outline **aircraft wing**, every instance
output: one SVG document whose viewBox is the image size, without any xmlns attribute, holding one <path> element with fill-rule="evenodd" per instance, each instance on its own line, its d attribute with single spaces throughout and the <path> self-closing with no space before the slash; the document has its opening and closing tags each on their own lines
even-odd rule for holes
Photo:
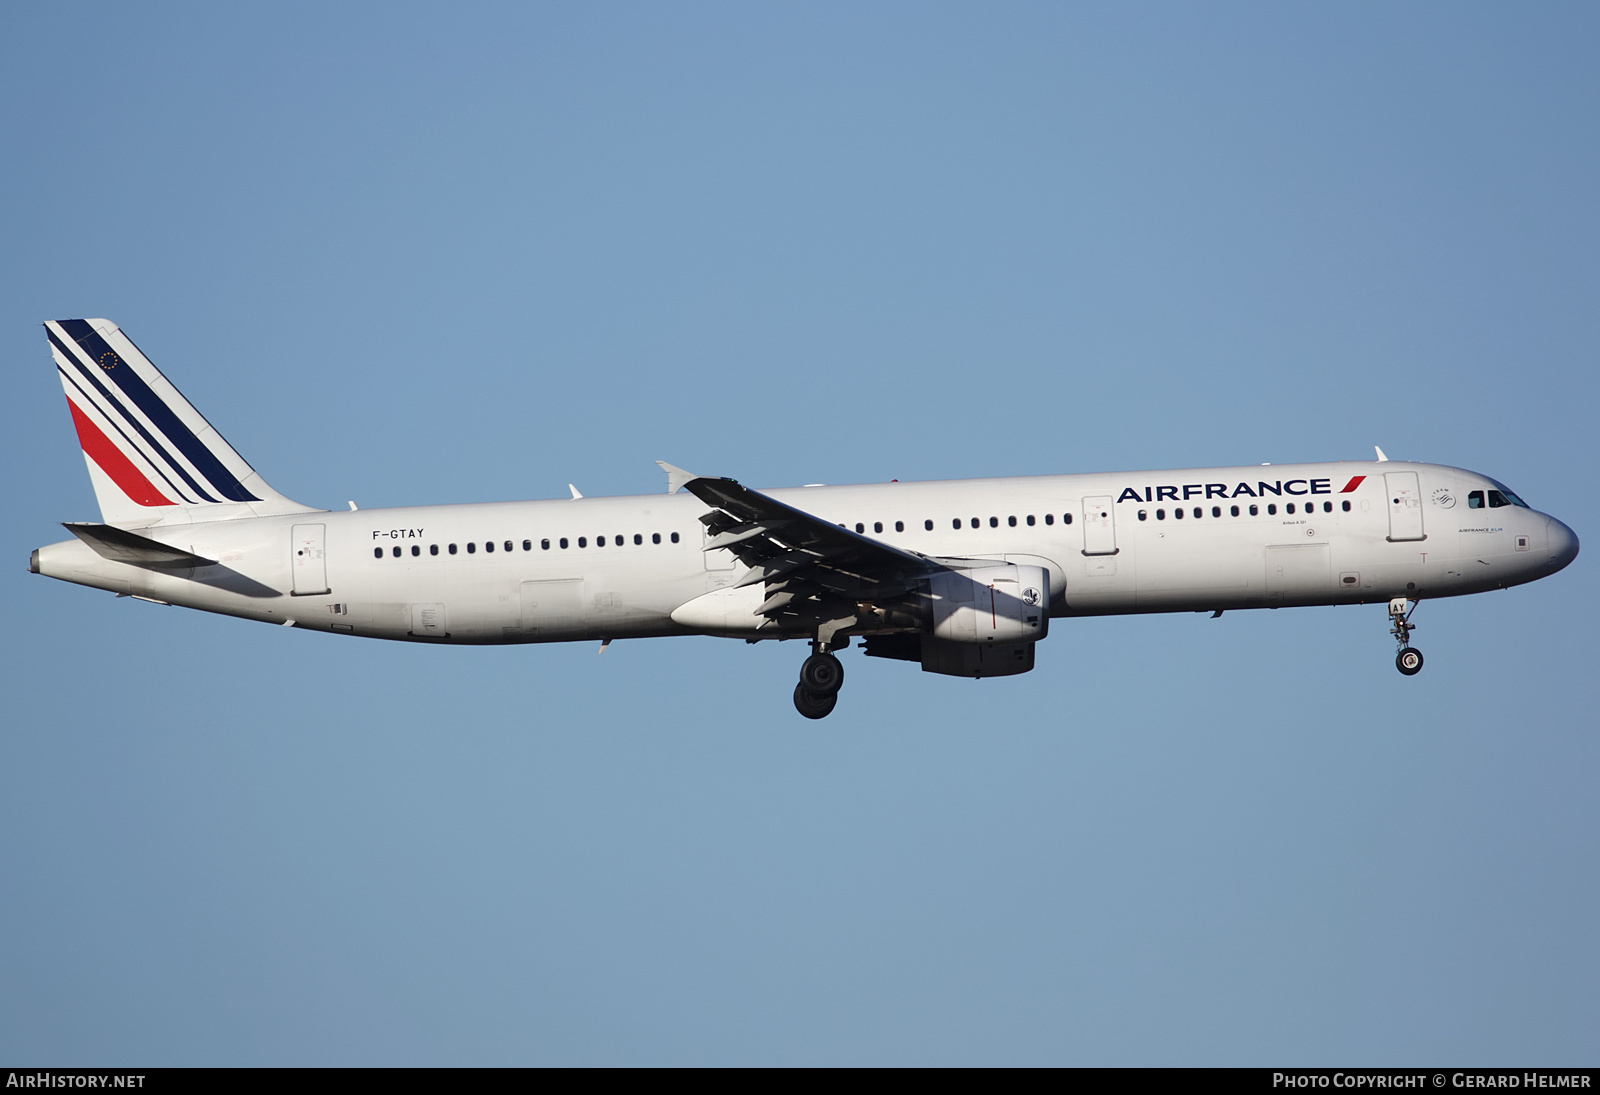
<svg viewBox="0 0 1600 1095">
<path fill-rule="evenodd" d="M 906 592 L 920 578 L 941 567 L 927 557 L 883 543 L 821 519 L 726 478 L 697 477 L 686 482 L 683 488 L 714 509 L 701 518 L 710 535 L 705 551 L 728 550 L 750 569 L 735 584 L 735 588 L 765 582 L 769 597 L 758 612 L 773 618 L 783 613 L 803 612 L 820 606 L 820 598 L 833 597 L 856 602 L 877 600 Z"/>
</svg>

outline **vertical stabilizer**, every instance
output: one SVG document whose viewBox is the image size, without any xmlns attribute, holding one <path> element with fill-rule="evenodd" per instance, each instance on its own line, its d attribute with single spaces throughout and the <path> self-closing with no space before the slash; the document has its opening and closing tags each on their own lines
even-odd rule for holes
<svg viewBox="0 0 1600 1095">
<path fill-rule="evenodd" d="M 275 492 L 114 324 L 104 319 L 47 321 L 46 330 L 105 523 L 127 528 L 315 511 Z"/>
</svg>

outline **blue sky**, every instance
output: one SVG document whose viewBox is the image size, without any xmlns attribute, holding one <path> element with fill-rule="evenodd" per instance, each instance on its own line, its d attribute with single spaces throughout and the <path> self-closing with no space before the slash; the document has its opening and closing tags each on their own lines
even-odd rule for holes
<svg viewBox="0 0 1600 1095">
<path fill-rule="evenodd" d="M 1464 1064 L 1593 1063 L 1600 1043 L 1600 842 L 1594 577 L 1587 558 L 1534 587 L 1424 605 L 1416 617 L 1428 668 L 1413 680 L 1395 673 L 1381 606 L 1077 621 L 1053 629 L 1030 676 L 972 683 L 851 655 L 838 713 L 816 725 L 792 713 L 795 646 L 698 640 L 454 650 L 342 640 L 135 603 L 26 574 L 26 553 L 96 511 L 39 323 L 87 314 L 117 320 L 273 485 L 301 502 L 339 507 L 661 491 L 656 458 L 761 486 L 1367 458 L 1372 450 L 1491 473 L 1592 541 L 1600 239 L 1600 16 L 1591 5 L 593 4 L 575 5 L 10 5 L 0 12 L 1 350 L 13 383 L 4 403 L 7 711 L 0 750 L 0 1060 L 45 1064 Z"/>
</svg>

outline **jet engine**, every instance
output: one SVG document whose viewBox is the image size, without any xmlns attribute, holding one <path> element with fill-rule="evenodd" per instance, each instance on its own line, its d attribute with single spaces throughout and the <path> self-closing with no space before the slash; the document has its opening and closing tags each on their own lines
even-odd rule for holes
<svg viewBox="0 0 1600 1095">
<path fill-rule="evenodd" d="M 936 639 L 957 643 L 988 645 L 1025 643 L 1044 638 L 1047 632 L 1049 577 L 1043 567 L 1005 564 L 969 570 L 950 570 L 934 575 L 929 581 L 932 604 L 932 635 Z"/>
<path fill-rule="evenodd" d="M 917 634 L 898 633 L 866 636 L 864 652 L 869 656 L 921 662 L 924 672 L 976 678 L 1012 675 L 1028 672 L 1034 667 L 1034 643 L 1047 635 L 1049 577 L 1045 567 L 1001 564 L 966 570 L 948 570 L 929 578 L 927 592 L 931 606 L 931 629 Z"/>
</svg>

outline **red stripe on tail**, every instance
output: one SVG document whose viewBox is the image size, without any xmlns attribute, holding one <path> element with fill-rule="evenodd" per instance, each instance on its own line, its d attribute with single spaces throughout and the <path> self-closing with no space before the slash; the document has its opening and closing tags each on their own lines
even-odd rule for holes
<svg viewBox="0 0 1600 1095">
<path fill-rule="evenodd" d="M 142 506 L 161 506 L 177 504 L 165 497 L 77 406 L 69 397 L 68 402 L 83 451 L 101 468 L 132 501 Z"/>
<path fill-rule="evenodd" d="M 1361 475 L 1353 477 L 1339 493 L 1349 493 L 1357 489 L 1367 476 Z"/>
</svg>

